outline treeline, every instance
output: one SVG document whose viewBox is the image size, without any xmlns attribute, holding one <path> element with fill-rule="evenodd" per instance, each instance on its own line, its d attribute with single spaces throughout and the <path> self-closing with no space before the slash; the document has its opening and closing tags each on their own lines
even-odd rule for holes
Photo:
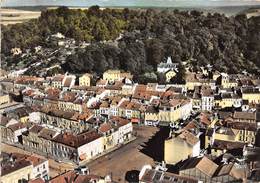
<svg viewBox="0 0 260 183">
<path fill-rule="evenodd" d="M 113 10 L 107 9 L 103 11 L 99 10 L 99 6 L 94 6 L 86 10 L 76 9 L 69 9 L 66 7 L 61 7 L 57 9 L 51 9 L 42 11 L 41 16 L 36 20 L 30 20 L 29 22 L 25 22 L 21 24 L 10 25 L 6 26 L 2 26 L 2 53 L 6 54 L 6 55 L 10 54 L 10 49 L 16 47 L 23 49 L 32 48 L 38 45 L 46 45 L 45 41 L 47 37 L 58 32 L 62 33 L 67 37 L 73 38 L 77 41 L 84 41 L 88 42 L 115 39 L 124 28 L 126 24 L 125 20 L 116 14 L 120 14 L 120 10 Z"/>
<path fill-rule="evenodd" d="M 198 11 L 184 12 L 179 11 L 146 9 L 148 10 L 131 10 L 127 9 L 119 10 L 112 10 L 110 9 L 100 10 L 96 5 L 87 10 L 73 10 L 65 8 L 60 8 L 43 12 L 40 18 L 29 23 L 20 24 L 6 27 L 3 27 L 2 47 L 4 47 L 4 53 L 8 52 L 10 48 L 16 46 L 24 48 L 33 45 L 44 44 L 44 38 L 48 35 L 53 33 L 60 32 L 79 41 L 85 40 L 93 43 L 84 50 L 80 50 L 75 54 L 67 58 L 67 62 L 61 67 L 66 71 L 75 72 L 92 72 L 101 73 L 107 69 L 112 68 L 119 68 L 133 72 L 138 80 L 147 81 L 161 80 L 162 76 L 157 75 L 155 71 L 157 64 L 170 55 L 175 62 L 187 61 L 191 65 L 194 71 L 198 70 L 202 66 L 210 64 L 217 70 L 230 73 L 238 73 L 244 70 L 253 73 L 259 73 L 260 63 L 260 17 L 253 17 L 249 19 L 244 15 L 240 15 L 233 17 L 227 17 L 218 13 L 210 14 L 204 14 Z M 115 39 L 123 30 L 123 37 L 114 45 L 103 43 L 99 43 L 96 41 Z"/>
</svg>

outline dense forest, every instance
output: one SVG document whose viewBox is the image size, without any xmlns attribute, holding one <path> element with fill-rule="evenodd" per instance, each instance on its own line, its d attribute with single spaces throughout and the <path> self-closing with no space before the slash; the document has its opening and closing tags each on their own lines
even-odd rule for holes
<svg viewBox="0 0 260 183">
<path fill-rule="evenodd" d="M 98 6 L 94 6 L 86 10 L 78 10 L 62 7 L 55 9 L 43 11 L 39 19 L 30 21 L 22 24 L 12 25 L 2 27 L 2 54 L 8 57 L 11 48 L 18 47 L 25 49 L 39 45 L 48 46 L 45 41 L 48 36 L 55 33 L 60 32 L 66 36 L 73 38 L 78 42 L 83 41 L 92 43 L 85 50 L 78 49 L 76 53 L 68 57 L 62 68 L 73 73 L 93 72 L 100 73 L 110 68 L 118 68 L 130 71 L 140 80 L 144 80 L 148 78 L 152 81 L 160 80 L 161 76 L 158 76 L 155 71 L 158 63 L 170 56 L 174 62 L 186 61 L 191 65 L 193 70 L 197 70 L 202 66 L 209 64 L 213 65 L 213 68 L 223 72 L 236 73 L 246 70 L 252 73 L 259 73 L 260 63 L 260 17 L 252 17 L 249 19 L 244 15 L 240 15 L 229 17 L 217 13 L 211 14 L 206 14 L 197 11 L 183 12 L 185 11 L 171 10 L 141 9 L 137 10 L 127 9 L 107 9 L 101 10 Z M 103 40 L 112 40 L 115 44 L 108 44 Z M 121 33 L 121 38 L 117 39 Z"/>
</svg>

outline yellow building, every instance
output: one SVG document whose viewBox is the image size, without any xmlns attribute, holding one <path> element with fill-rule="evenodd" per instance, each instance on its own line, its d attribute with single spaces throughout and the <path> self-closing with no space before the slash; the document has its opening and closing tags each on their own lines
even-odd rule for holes
<svg viewBox="0 0 260 183">
<path fill-rule="evenodd" d="M 239 131 L 234 129 L 222 127 L 220 127 L 215 131 L 212 129 L 208 129 L 206 134 L 205 141 L 205 147 L 210 147 L 208 146 L 213 144 L 212 143 L 216 140 L 220 140 L 224 141 L 233 142 L 238 141 L 239 137 Z"/>
<path fill-rule="evenodd" d="M 221 84 L 222 87 L 225 88 L 231 88 L 236 87 L 238 86 L 238 82 L 234 79 L 230 79 L 229 75 L 225 73 L 222 73 Z"/>
<path fill-rule="evenodd" d="M 51 86 L 55 88 L 57 88 L 61 89 L 63 84 L 63 81 L 65 76 L 63 75 L 57 75 L 53 77 L 52 80 Z"/>
<path fill-rule="evenodd" d="M 203 84 L 201 82 L 197 81 L 187 81 L 185 85 L 186 85 L 187 90 L 195 90 L 193 89 L 197 86 L 201 86 Z"/>
<path fill-rule="evenodd" d="M 222 97 L 218 96 L 220 97 L 215 97 L 214 101 L 214 105 L 217 107 L 221 108 L 232 107 L 240 107 L 242 104 L 242 98 L 241 98 L 236 95 L 227 94 L 223 94 Z"/>
<path fill-rule="evenodd" d="M 113 82 L 124 78 L 132 79 L 132 75 L 130 73 L 126 72 L 122 72 L 119 70 L 107 70 L 107 71 L 103 73 L 103 79 L 109 81 L 109 82 Z"/>
<path fill-rule="evenodd" d="M 10 99 L 9 95 L 0 95 L 0 105 L 8 103 L 10 103 Z"/>
<path fill-rule="evenodd" d="M 213 73 L 213 80 L 215 81 L 222 75 L 217 71 Z"/>
<path fill-rule="evenodd" d="M 186 82 L 186 85 L 185 85 L 188 91 L 189 90 L 195 90 L 193 89 L 197 86 L 201 86 L 203 84 L 199 81 L 199 77 L 201 77 L 195 73 L 191 73 L 189 71 L 186 75 L 186 80 L 185 78 Z"/>
<path fill-rule="evenodd" d="M 159 108 L 159 121 L 163 122 L 172 123 L 170 122 L 175 122 L 181 118 L 181 101 L 179 100 L 172 100 L 164 104 L 162 104 Z"/>
<path fill-rule="evenodd" d="M 150 125 L 151 125 L 158 122 L 159 120 L 159 111 L 153 106 L 148 106 L 145 112 L 144 116 L 145 120 L 145 124 Z"/>
<path fill-rule="evenodd" d="M 23 123 L 25 123 L 29 121 L 29 116 L 24 116 L 20 118 L 20 121 Z"/>
<path fill-rule="evenodd" d="M 29 180 L 34 177 L 32 177 L 33 166 L 31 163 L 31 162 L 25 160 L 21 160 L 18 162 L 13 162 L 13 167 L 12 165 L 8 166 L 7 164 L 1 167 L 1 179 L 0 177 L 1 183 L 17 183 L 30 181 Z"/>
<path fill-rule="evenodd" d="M 113 148 L 117 142 L 114 142 L 114 136 L 115 138 L 114 130 L 111 124 L 109 123 L 104 123 L 102 124 L 101 124 L 99 128 L 99 132 L 103 134 L 102 140 L 103 144 L 103 149 L 106 150 Z"/>
<path fill-rule="evenodd" d="M 159 116 L 158 113 L 146 112 L 145 113 L 145 121 L 158 121 L 159 120 Z"/>
<path fill-rule="evenodd" d="M 115 81 L 120 79 L 120 70 L 109 70 L 103 73 L 103 79 L 106 80 L 111 81 Z"/>
<path fill-rule="evenodd" d="M 220 127 L 221 128 L 217 129 L 214 135 L 214 139 L 217 140 L 232 141 L 238 141 L 239 139 L 239 131 L 235 129 Z"/>
<path fill-rule="evenodd" d="M 185 130 L 177 134 L 170 135 L 170 138 L 165 140 L 164 153 L 164 159 L 167 164 L 174 164 L 179 162 L 179 161 L 187 159 L 189 157 L 191 157 L 198 156 L 200 152 L 200 143 L 199 138 L 194 135 L 190 132 L 186 130 Z"/>
<path fill-rule="evenodd" d="M 91 86 L 91 80 L 93 77 L 93 75 L 87 73 L 83 75 L 79 78 L 79 86 Z"/>
<path fill-rule="evenodd" d="M 256 89 L 243 89 L 242 92 L 242 99 L 244 100 L 248 100 L 249 103 L 254 104 L 260 104 L 260 91 Z"/>
<path fill-rule="evenodd" d="M 171 79 L 176 76 L 176 72 L 172 70 L 171 70 L 167 72 L 166 71 L 165 77 L 166 75 L 166 82 L 170 82 Z"/>
</svg>

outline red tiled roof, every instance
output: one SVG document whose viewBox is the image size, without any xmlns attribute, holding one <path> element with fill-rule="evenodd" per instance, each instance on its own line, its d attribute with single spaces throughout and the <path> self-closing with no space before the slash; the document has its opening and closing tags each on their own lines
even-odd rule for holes
<svg viewBox="0 0 260 183">
<path fill-rule="evenodd" d="M 73 181 L 71 182 L 76 183 L 87 183 L 91 181 L 92 180 L 99 180 L 100 178 L 99 176 L 93 175 L 89 174 L 91 175 L 81 175 L 76 172 L 77 171 L 70 170 L 72 171 L 69 171 L 54 178 L 49 181 L 51 183 L 65 183 Z"/>
<path fill-rule="evenodd" d="M 8 126 L 8 128 L 9 128 L 13 131 L 20 130 L 18 129 L 26 128 L 26 125 L 24 123 L 18 122 L 18 123 L 11 125 Z"/>
<path fill-rule="evenodd" d="M 99 131 L 103 133 L 107 132 L 112 129 L 112 125 L 109 123 L 104 123 L 100 125 L 99 130 Z"/>
<path fill-rule="evenodd" d="M 77 148 L 81 146 L 97 139 L 101 137 L 102 136 L 95 131 L 89 131 L 87 132 L 86 132 L 76 135 L 73 134 L 68 132 L 62 133 L 56 136 L 53 140 L 54 141 L 59 143 L 64 144 L 71 147 Z"/>
<path fill-rule="evenodd" d="M 38 179 L 31 180 L 27 183 L 45 183 L 45 181 L 41 178 L 36 178 Z"/>
</svg>

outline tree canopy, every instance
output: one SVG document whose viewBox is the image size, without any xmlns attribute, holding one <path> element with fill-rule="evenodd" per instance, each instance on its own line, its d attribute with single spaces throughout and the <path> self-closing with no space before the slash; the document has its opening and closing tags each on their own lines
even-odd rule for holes
<svg viewBox="0 0 260 183">
<path fill-rule="evenodd" d="M 97 5 L 86 10 L 69 9 L 65 7 L 43 11 L 39 19 L 15 25 L 5 26 L 2 27 L 2 53 L 8 56 L 12 47 L 19 47 L 23 49 L 39 45 L 46 46 L 46 36 L 59 32 L 63 33 L 67 37 L 73 38 L 77 41 L 84 41 L 93 43 L 83 51 L 81 50 L 68 57 L 66 61 L 62 66 L 62 70 L 76 73 L 87 72 L 101 73 L 107 69 L 114 68 L 119 68 L 132 72 L 137 79 L 145 80 L 150 77 L 152 81 L 156 78 L 153 73 L 155 73 L 157 64 L 170 55 L 174 62 L 186 61 L 191 65 L 194 71 L 198 70 L 202 66 L 209 64 L 213 65 L 213 69 L 230 73 L 238 73 L 244 70 L 254 73 L 259 73 L 260 63 L 260 17 L 252 17 L 248 19 L 245 15 L 240 15 L 229 17 L 217 13 L 211 14 L 207 14 L 196 11 L 187 12 L 185 11 L 179 11 L 147 9 L 134 10 L 130 9 L 108 9 L 101 10 Z M 116 45 L 110 45 L 99 41 L 106 40 L 115 40 L 121 33 L 123 33 L 122 39 L 118 40 Z M 161 80 L 162 76 L 156 77 Z"/>
</svg>

